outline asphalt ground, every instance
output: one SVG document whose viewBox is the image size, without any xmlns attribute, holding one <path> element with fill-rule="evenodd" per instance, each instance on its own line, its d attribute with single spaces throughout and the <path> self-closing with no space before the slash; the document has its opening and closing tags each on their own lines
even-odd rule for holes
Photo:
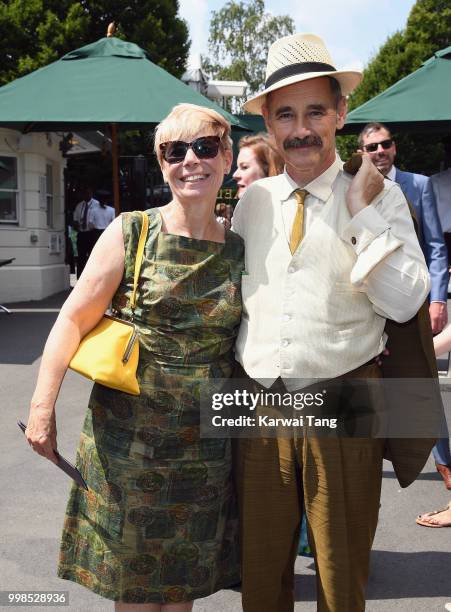
<svg viewBox="0 0 451 612">
<path fill-rule="evenodd" d="M 52 465 L 32 452 L 16 424 L 17 419 L 27 420 L 28 406 L 34 386 L 44 343 L 64 296 L 59 295 L 40 302 L 10 305 L 14 311 L 12 315 L 0 314 L 0 429 L 2 433 L 0 448 L 0 591 L 69 591 L 69 606 L 39 606 L 41 610 L 59 610 L 104 612 L 113 610 L 113 604 L 78 585 L 58 578 L 55 574 L 60 534 L 69 487 L 69 479 Z M 418 480 L 406 489 L 401 489 L 389 463 L 385 461 L 379 525 L 372 553 L 371 572 L 367 596 L 367 612 L 428 612 L 443 611 L 445 602 L 451 601 L 451 529 L 433 529 L 417 526 L 414 519 L 418 513 L 443 507 L 451 498 L 451 492 L 446 490 L 430 458 Z M 59 449 L 69 460 L 73 459 L 91 387 L 90 382 L 69 371 L 63 383 L 57 407 L 58 440 Z M 312 559 L 299 556 L 296 565 L 296 612 L 315 612 L 315 573 Z M 239 612 L 241 608 L 239 590 L 226 590 L 196 602 L 194 612 Z M 451 420 L 451 393 L 446 386 L 443 395 L 449 424 Z M 9 606 L 0 606 L 0 610 L 11 610 Z"/>
</svg>

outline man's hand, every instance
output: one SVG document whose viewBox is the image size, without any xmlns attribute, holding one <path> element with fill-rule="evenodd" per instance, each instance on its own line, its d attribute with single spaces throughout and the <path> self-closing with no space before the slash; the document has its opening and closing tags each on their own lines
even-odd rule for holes
<svg viewBox="0 0 451 612">
<path fill-rule="evenodd" d="M 360 168 L 352 180 L 351 184 L 346 196 L 346 203 L 351 216 L 355 216 L 360 211 L 370 204 L 373 199 L 383 190 L 384 178 L 382 174 L 377 169 L 372 162 L 368 154 L 362 154 L 362 163 Z"/>
<path fill-rule="evenodd" d="M 429 308 L 429 312 L 431 321 L 431 325 L 433 334 L 438 334 L 443 330 L 447 323 L 448 319 L 447 311 L 447 307 L 445 303 L 439 302 L 431 302 Z"/>
</svg>

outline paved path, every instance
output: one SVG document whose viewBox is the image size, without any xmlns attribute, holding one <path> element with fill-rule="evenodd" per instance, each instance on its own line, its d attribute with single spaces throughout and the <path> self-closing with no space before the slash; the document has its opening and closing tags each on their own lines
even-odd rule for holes
<svg viewBox="0 0 451 612">
<path fill-rule="evenodd" d="M 2 433 L 1 447 L 0 546 L 0 590 L 69 590 L 70 607 L 47 607 L 38 609 L 78 612 L 104 612 L 113 610 L 113 605 L 80 586 L 58 579 L 55 575 L 58 544 L 69 484 L 64 474 L 37 456 L 28 448 L 16 423 L 17 418 L 25 421 L 45 338 L 55 318 L 61 299 L 57 297 L 33 305 L 27 304 L 14 305 L 26 311 L 0 316 L 0 429 Z M 418 481 L 407 489 L 400 489 L 389 463 L 385 464 L 380 520 L 372 555 L 372 565 L 367 608 L 368 612 L 443 612 L 445 601 L 451 601 L 451 529 L 429 529 L 416 526 L 414 519 L 418 513 L 443 506 L 451 498 L 435 470 L 433 463 L 430 459 Z M 57 408 L 60 451 L 70 458 L 74 457 L 91 383 L 69 371 L 62 388 Z M 314 612 L 316 608 L 314 570 L 310 559 L 298 557 L 296 583 L 296 612 Z M 240 593 L 228 589 L 195 604 L 195 612 L 241 612 Z M 448 422 L 451 422 L 451 391 L 443 394 L 447 408 Z"/>
</svg>

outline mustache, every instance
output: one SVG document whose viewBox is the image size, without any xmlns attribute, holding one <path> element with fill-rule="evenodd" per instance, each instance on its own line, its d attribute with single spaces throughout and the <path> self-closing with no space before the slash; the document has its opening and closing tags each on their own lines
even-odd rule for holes
<svg viewBox="0 0 451 612">
<path fill-rule="evenodd" d="M 322 139 L 318 136 L 308 136 L 304 138 L 298 138 L 298 137 L 287 139 L 283 142 L 283 146 L 284 150 L 292 148 L 299 148 L 309 146 L 322 146 Z"/>
</svg>

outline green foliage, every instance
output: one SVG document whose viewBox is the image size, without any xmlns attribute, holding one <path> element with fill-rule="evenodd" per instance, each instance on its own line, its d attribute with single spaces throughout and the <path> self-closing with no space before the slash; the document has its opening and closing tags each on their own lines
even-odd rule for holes
<svg viewBox="0 0 451 612">
<path fill-rule="evenodd" d="M 118 25 L 117 36 L 135 43 L 147 50 L 152 61 L 178 77 L 183 73 L 189 50 L 188 28 L 185 22 L 177 16 L 179 7 L 178 0 L 82 0 L 78 2 L 71 0 L 0 0 L 0 53 L 3 60 L 0 69 L 0 85 L 24 75 L 57 59 L 71 50 L 93 42 L 105 36 L 108 24 L 113 21 Z"/>
<path fill-rule="evenodd" d="M 396 166 L 402 170 L 429 175 L 436 173 L 440 170 L 440 163 L 444 158 L 443 146 L 441 140 L 441 135 L 435 134 L 423 134 L 402 133 L 395 135 L 397 149 Z"/>
<path fill-rule="evenodd" d="M 365 69 L 363 81 L 351 96 L 349 102 L 351 110 L 357 107 L 420 67 L 422 63 L 434 54 L 438 50 L 451 45 L 451 0 L 417 0 L 411 11 L 405 29 L 389 37 Z"/>
<path fill-rule="evenodd" d="M 213 11 L 210 23 L 209 42 L 209 57 L 203 59 L 203 68 L 212 78 L 222 80 L 242 80 L 248 82 L 247 96 L 261 89 L 264 83 L 267 55 L 270 46 L 276 39 L 294 33 L 294 20 L 288 16 L 273 16 L 265 12 L 265 0 L 253 0 L 241 1 L 229 0 L 219 11 Z M 245 100 L 236 99 L 233 105 L 235 107 Z"/>
<path fill-rule="evenodd" d="M 405 33 L 407 43 L 422 46 L 422 53 L 426 56 L 430 56 L 436 51 L 451 45 L 451 4 L 450 0 L 417 0 L 409 16 Z"/>
<path fill-rule="evenodd" d="M 383 44 L 375 58 L 372 59 L 364 71 L 363 79 L 361 83 L 351 95 L 349 99 L 349 107 L 351 111 L 384 90 L 391 85 L 410 72 L 406 65 L 404 35 L 400 32 L 396 32 Z"/>
<path fill-rule="evenodd" d="M 362 82 L 349 99 L 349 108 L 352 110 L 380 93 L 402 78 L 416 70 L 437 51 L 451 45 L 451 0 L 417 0 L 410 13 L 405 29 L 396 33 L 389 37 L 365 69 Z M 442 152 L 438 136 L 419 134 L 395 134 L 397 145 L 397 154 L 396 165 L 403 169 L 430 174 L 438 170 Z M 357 146 L 357 139 L 353 136 L 338 137 L 338 147 L 341 156 L 346 159 Z"/>
<path fill-rule="evenodd" d="M 340 136 L 340 132 L 337 132 L 336 145 L 339 154 L 341 159 L 345 162 L 357 149 L 357 136 L 353 135 Z"/>
</svg>

